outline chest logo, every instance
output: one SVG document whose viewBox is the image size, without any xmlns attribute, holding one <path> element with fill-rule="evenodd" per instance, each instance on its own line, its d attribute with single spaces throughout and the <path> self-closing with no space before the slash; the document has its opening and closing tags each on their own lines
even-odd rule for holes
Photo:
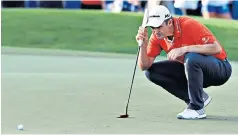
<svg viewBox="0 0 238 135">
<path fill-rule="evenodd" d="M 207 43 L 209 39 L 209 37 L 203 37 L 202 40 L 204 43 Z"/>
</svg>

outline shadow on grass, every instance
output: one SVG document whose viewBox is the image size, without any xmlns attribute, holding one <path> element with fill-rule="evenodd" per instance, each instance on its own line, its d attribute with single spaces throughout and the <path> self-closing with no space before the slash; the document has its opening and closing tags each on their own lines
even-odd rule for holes
<svg viewBox="0 0 238 135">
<path fill-rule="evenodd" d="M 208 115 L 206 119 L 212 121 L 224 121 L 237 122 L 238 124 L 238 116 L 220 116 L 212 115 Z"/>
</svg>

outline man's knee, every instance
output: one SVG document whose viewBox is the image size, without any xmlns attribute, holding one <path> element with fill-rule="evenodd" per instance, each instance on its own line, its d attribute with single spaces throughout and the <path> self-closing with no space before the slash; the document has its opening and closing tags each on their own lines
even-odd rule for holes
<svg viewBox="0 0 238 135">
<path fill-rule="evenodd" d="M 184 58 L 185 62 L 185 67 L 187 68 L 191 67 L 196 66 L 202 62 L 203 56 L 201 54 L 195 53 L 189 53 L 185 55 L 185 60 Z"/>
<path fill-rule="evenodd" d="M 152 79 L 152 71 L 148 69 L 145 71 L 145 77 L 146 75 L 147 79 L 151 81 Z"/>
<path fill-rule="evenodd" d="M 159 78 L 160 74 L 156 69 L 157 68 L 159 68 L 153 64 L 152 65 L 149 69 L 145 70 L 145 75 L 147 78 L 149 80 L 153 82 L 156 80 L 156 81 L 160 81 L 157 79 L 161 78 L 160 77 Z"/>
<path fill-rule="evenodd" d="M 167 84 L 166 80 L 162 78 L 164 77 L 160 75 L 162 74 L 155 73 L 153 70 L 149 69 L 145 71 L 145 75 L 149 81 L 154 83 L 160 86 L 165 86 L 163 85 Z"/>
</svg>

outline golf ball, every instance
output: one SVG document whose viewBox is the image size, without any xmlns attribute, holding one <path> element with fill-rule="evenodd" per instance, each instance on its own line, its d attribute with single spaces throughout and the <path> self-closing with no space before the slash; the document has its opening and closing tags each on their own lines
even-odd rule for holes
<svg viewBox="0 0 238 135">
<path fill-rule="evenodd" d="M 23 130 L 24 129 L 23 125 L 18 125 L 17 129 L 19 130 Z"/>
</svg>

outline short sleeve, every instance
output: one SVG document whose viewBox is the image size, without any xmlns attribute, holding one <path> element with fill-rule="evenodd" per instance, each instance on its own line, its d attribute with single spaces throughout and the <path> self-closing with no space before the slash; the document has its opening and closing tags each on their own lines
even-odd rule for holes
<svg viewBox="0 0 238 135">
<path fill-rule="evenodd" d="M 158 38 L 153 34 L 151 34 L 147 48 L 147 56 L 155 58 L 157 56 L 161 53 L 161 49 Z"/>
<path fill-rule="evenodd" d="M 195 44 L 199 44 L 200 45 L 212 43 L 215 41 L 216 41 L 216 39 L 214 35 L 212 33 L 207 27 L 200 23 L 195 20 L 191 19 L 192 20 L 188 20 L 185 25 L 187 31 L 192 31 L 192 33 L 190 32 L 184 32 L 190 35 L 188 36 L 191 38 L 192 38 Z"/>
</svg>

